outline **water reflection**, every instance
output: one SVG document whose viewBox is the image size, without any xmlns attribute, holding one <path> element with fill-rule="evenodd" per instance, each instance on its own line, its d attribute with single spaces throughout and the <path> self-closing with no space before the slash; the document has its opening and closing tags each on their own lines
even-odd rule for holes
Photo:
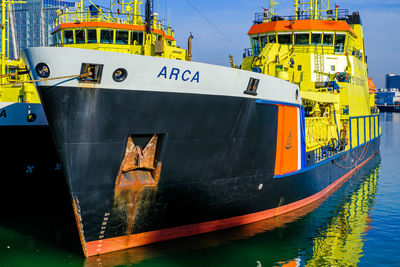
<svg viewBox="0 0 400 267">
<path fill-rule="evenodd" d="M 381 113 L 380 118 L 381 121 L 396 122 L 400 122 L 400 113 L 384 112 L 386 113 Z"/>
<path fill-rule="evenodd" d="M 363 253 L 363 246 L 364 242 L 363 237 L 369 229 L 371 220 L 369 214 L 371 208 L 373 204 L 377 190 L 377 185 L 379 167 L 372 170 L 356 191 L 350 195 L 348 200 L 342 207 L 340 211 L 330 222 L 326 230 L 322 230 L 313 241 L 312 255 L 311 259 L 305 258 L 306 266 L 356 266 Z"/>
<path fill-rule="evenodd" d="M 319 201 L 310 206 L 283 216 L 245 226 L 195 237 L 188 238 L 112 253 L 90 258 L 85 261 L 85 266 L 181 266 L 320 266 L 339 266 L 356 265 L 363 253 L 363 237 L 369 226 L 369 212 L 374 202 L 377 186 L 380 159 L 380 155 L 376 157 L 325 201 Z"/>
</svg>

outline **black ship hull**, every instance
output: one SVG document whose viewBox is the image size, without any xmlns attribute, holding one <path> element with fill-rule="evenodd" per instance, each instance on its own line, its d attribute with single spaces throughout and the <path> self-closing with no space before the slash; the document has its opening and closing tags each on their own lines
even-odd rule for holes
<svg viewBox="0 0 400 267">
<path fill-rule="evenodd" d="M 6 125 L 0 125 L 0 137 L 3 141 L 0 157 L 1 180 L 0 199 L 0 207 L 2 214 L 0 222 L 1 226 L 32 236 L 36 240 L 42 240 L 48 243 L 76 252 L 76 246 L 79 242 L 78 232 L 75 228 L 71 228 L 71 224 L 74 223 L 73 210 L 71 206 L 71 197 L 69 189 L 66 183 L 62 168 L 49 127 L 45 125 L 14 125 L 10 122 Z"/>
<path fill-rule="evenodd" d="M 73 199 L 73 204 L 85 256 L 90 256 L 164 240 L 208 232 L 245 224 L 280 215 L 311 204 L 325 197 L 339 186 L 378 153 L 380 140 L 378 135 L 365 143 L 316 163 L 313 156 L 308 157 L 306 165 L 299 171 L 279 176 L 275 175 L 279 118 L 278 113 L 280 104 L 259 102 L 255 99 L 225 96 L 122 90 L 93 89 L 74 87 L 38 87 L 41 97 L 56 142 Z M 125 167 L 126 159 L 132 155 L 137 156 L 135 166 Z M 145 149 L 135 154 L 128 153 L 136 148 L 132 143 Z M 154 165 L 154 169 L 146 163 L 149 157 Z"/>
<path fill-rule="evenodd" d="M 377 109 L 378 108 L 380 112 L 400 112 L 400 106 L 398 105 L 377 105 Z"/>
</svg>

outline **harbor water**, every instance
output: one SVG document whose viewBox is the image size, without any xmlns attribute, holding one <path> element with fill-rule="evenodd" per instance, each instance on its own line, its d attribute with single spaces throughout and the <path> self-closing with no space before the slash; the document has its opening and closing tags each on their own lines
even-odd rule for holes
<svg viewBox="0 0 400 267">
<path fill-rule="evenodd" d="M 44 239 L 39 235 L 46 233 L 45 225 L 42 229 L 30 229 L 31 223 L 42 218 L 20 216 L 23 220 L 19 226 L 9 223 L 9 215 L 2 213 L 0 217 L 0 266 L 166 266 L 305 266 L 398 266 L 400 261 L 398 250 L 400 243 L 400 120 L 400 113 L 382 113 L 381 118 L 382 134 L 380 155 L 371 160 L 368 164 L 327 199 L 323 202 L 319 202 L 306 209 L 276 218 L 245 226 L 194 237 L 186 238 L 85 259 L 78 253 L 79 249 L 69 248 L 67 244 L 61 245 L 57 240 L 66 233 L 58 232 L 50 238 Z"/>
</svg>

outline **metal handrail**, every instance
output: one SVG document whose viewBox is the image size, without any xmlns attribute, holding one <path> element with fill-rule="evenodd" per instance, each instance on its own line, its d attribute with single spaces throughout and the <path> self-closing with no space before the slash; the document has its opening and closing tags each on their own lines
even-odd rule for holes
<svg viewBox="0 0 400 267">
<path fill-rule="evenodd" d="M 328 54 L 348 54 L 354 56 L 355 56 L 361 60 L 362 58 L 362 53 L 354 47 L 352 46 L 329 45 L 320 45 L 310 44 L 307 44 L 303 45 L 292 45 L 293 52 L 299 53 L 315 53 L 316 49 L 317 49 L 318 53 Z M 254 54 L 251 48 L 248 48 L 244 49 L 244 57 L 257 56 L 258 56 L 258 54 Z"/>
<path fill-rule="evenodd" d="M 325 146 L 322 146 L 318 148 L 315 150 L 314 151 L 315 162 L 317 163 L 323 160 L 333 156 L 337 154 L 342 151 L 341 148 L 341 143 L 336 140 L 332 140 L 331 143 Z"/>
<path fill-rule="evenodd" d="M 288 21 L 301 20 L 308 20 L 312 19 L 312 15 L 308 14 L 293 15 L 283 16 L 273 16 L 269 18 L 268 15 L 266 18 L 266 13 L 262 13 L 258 12 L 255 15 L 254 24 L 259 24 L 264 23 L 267 19 L 270 21 L 279 21 L 284 20 Z M 338 9 L 337 12 L 337 19 L 335 20 L 348 20 L 349 16 L 349 10 L 345 9 Z M 319 20 L 324 19 L 330 19 L 334 20 L 335 18 L 335 12 L 333 9 L 333 14 L 325 14 L 321 13 L 317 16 Z"/>
<path fill-rule="evenodd" d="M 99 12 L 97 16 L 94 16 L 90 10 L 86 10 L 83 12 L 64 12 L 56 17 L 53 21 L 53 28 L 55 28 L 62 24 L 67 23 L 93 22 L 104 22 L 135 25 L 142 26 L 145 26 L 144 20 L 144 16 L 140 15 L 127 14 L 113 13 L 109 12 L 104 14 Z M 163 30 L 168 35 L 172 35 L 173 31 L 171 27 L 162 23 L 160 20 L 156 20 L 154 26 L 153 24 L 154 29 Z M 133 23 L 134 20 L 138 21 L 137 25 Z M 105 14 L 110 15 L 105 17 Z"/>
</svg>

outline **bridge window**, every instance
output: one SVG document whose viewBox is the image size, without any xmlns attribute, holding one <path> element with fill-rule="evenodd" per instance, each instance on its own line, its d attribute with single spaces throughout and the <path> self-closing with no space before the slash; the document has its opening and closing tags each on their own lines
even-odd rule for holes
<svg viewBox="0 0 400 267">
<path fill-rule="evenodd" d="M 129 42 L 129 31 L 125 31 L 117 30 L 116 33 L 116 44 L 120 44 L 127 45 Z"/>
<path fill-rule="evenodd" d="M 84 44 L 85 42 L 85 31 L 83 30 L 76 30 L 75 33 L 75 39 L 76 44 Z"/>
<path fill-rule="evenodd" d="M 339 53 L 343 53 L 344 51 L 345 42 L 346 36 L 345 34 L 336 34 L 335 39 L 335 52 Z"/>
<path fill-rule="evenodd" d="M 254 37 L 256 38 L 251 38 L 252 42 L 253 50 L 253 54 L 257 56 L 258 55 L 260 54 L 260 41 L 259 37 Z"/>
<path fill-rule="evenodd" d="M 321 33 L 312 33 L 311 36 L 311 44 L 316 45 L 321 45 L 322 35 Z"/>
<path fill-rule="evenodd" d="M 66 44 L 73 44 L 74 40 L 73 39 L 73 35 L 74 35 L 72 30 L 64 30 L 63 35 L 64 33 L 64 38 L 63 43 Z"/>
<path fill-rule="evenodd" d="M 327 45 L 329 46 L 333 45 L 333 34 L 325 33 L 324 32 L 323 39 L 323 45 Z"/>
<path fill-rule="evenodd" d="M 276 35 L 275 34 L 271 34 L 269 35 L 268 36 L 268 42 L 271 43 L 276 43 Z"/>
<path fill-rule="evenodd" d="M 53 46 L 56 46 L 61 44 L 61 31 L 56 32 L 58 33 L 54 33 L 52 37 L 53 37 Z"/>
<path fill-rule="evenodd" d="M 131 40 L 131 44 L 135 44 L 136 41 L 136 45 L 142 45 L 143 43 L 143 32 L 140 32 L 132 31 Z"/>
<path fill-rule="evenodd" d="M 279 44 L 290 45 L 292 44 L 292 34 L 279 34 L 278 37 L 278 42 Z"/>
<path fill-rule="evenodd" d="M 267 36 L 262 36 L 261 39 L 261 47 L 263 48 L 267 45 L 268 41 L 268 40 Z"/>
<path fill-rule="evenodd" d="M 308 45 L 309 43 L 309 34 L 307 33 L 298 33 L 300 34 L 295 34 L 295 44 L 298 45 Z"/>
<path fill-rule="evenodd" d="M 102 29 L 100 33 L 100 42 L 103 43 L 108 44 L 112 44 L 114 41 L 114 30 L 108 30 Z"/>
<path fill-rule="evenodd" d="M 97 30 L 95 29 L 87 29 L 87 43 L 97 43 Z"/>
</svg>

